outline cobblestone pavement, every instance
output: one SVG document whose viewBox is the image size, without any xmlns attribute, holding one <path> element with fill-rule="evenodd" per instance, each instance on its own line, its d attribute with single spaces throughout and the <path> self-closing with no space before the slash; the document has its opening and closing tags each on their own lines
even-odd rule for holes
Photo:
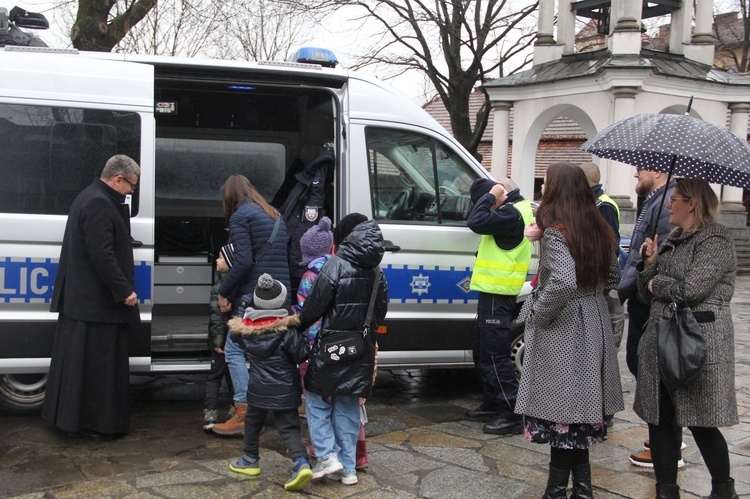
<svg viewBox="0 0 750 499">
<path fill-rule="evenodd" d="M 281 488 L 291 469 L 280 438 L 272 426 L 261 436 L 262 475 L 253 478 L 231 472 L 227 463 L 241 453 L 241 440 L 205 434 L 200 429 L 203 389 L 202 376 L 134 378 L 132 430 L 127 437 L 113 442 L 99 443 L 67 439 L 38 418 L 0 417 L 0 497 L 47 498 L 92 498 L 96 497 L 173 498 L 283 497 L 289 494 Z M 539 497 L 545 488 L 548 447 L 526 442 L 522 436 L 494 436 L 482 434 L 482 424 L 462 421 L 462 412 L 477 405 L 480 397 L 473 372 L 444 370 L 380 372 L 373 398 L 368 403 L 368 446 L 370 467 L 359 475 L 359 484 L 351 486 L 327 482 L 308 484 L 301 493 L 312 497 L 335 498 L 354 496 L 373 498 L 426 497 L 506 498 Z M 627 410 L 617 414 L 607 442 L 591 449 L 593 477 L 596 497 L 653 498 L 654 473 L 628 465 L 627 456 L 640 448 L 647 435 L 646 427 L 632 411 L 634 380 L 624 365 L 624 347 L 619 354 Z M 736 382 L 741 424 L 723 430 L 729 445 L 732 470 L 740 495 L 750 496 L 750 335 L 750 277 L 740 277 L 732 304 L 736 330 Z M 684 458 L 687 464 L 678 477 L 684 497 L 707 497 L 711 480 L 690 434 L 686 430 Z"/>
</svg>

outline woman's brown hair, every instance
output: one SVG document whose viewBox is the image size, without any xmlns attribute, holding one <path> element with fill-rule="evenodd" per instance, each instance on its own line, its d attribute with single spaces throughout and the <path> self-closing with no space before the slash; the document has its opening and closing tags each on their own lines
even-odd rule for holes
<svg viewBox="0 0 750 499">
<path fill-rule="evenodd" d="M 544 194 L 536 215 L 536 222 L 542 230 L 550 227 L 559 230 L 564 236 L 575 264 L 578 289 L 589 290 L 601 289 L 606 285 L 616 245 L 615 234 L 599 211 L 594 197 L 583 170 L 576 165 L 559 162 L 550 165 L 546 173 Z"/>
<path fill-rule="evenodd" d="M 221 193 L 223 204 L 226 223 L 229 224 L 229 220 L 242 200 L 246 199 L 259 205 L 269 217 L 275 221 L 279 215 L 275 208 L 269 204 L 246 177 L 240 174 L 234 174 L 229 176 L 221 188 Z"/>
</svg>

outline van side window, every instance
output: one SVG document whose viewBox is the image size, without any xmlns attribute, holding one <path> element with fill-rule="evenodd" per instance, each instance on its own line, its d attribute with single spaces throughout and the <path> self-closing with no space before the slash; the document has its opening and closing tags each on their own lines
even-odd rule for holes
<svg viewBox="0 0 750 499">
<path fill-rule="evenodd" d="M 374 218 L 381 221 L 414 223 L 464 225 L 471 208 L 469 188 L 476 176 L 466 163 L 457 157 L 450 148 L 436 140 L 420 134 L 398 130 L 368 127 L 366 131 L 366 136 Z"/>
<path fill-rule="evenodd" d="M 100 175 L 106 161 L 115 154 L 126 154 L 140 163 L 140 141 L 141 120 L 137 113 L 116 111 L 40 106 L 0 104 L 0 195 L 0 213 L 11 213 L 67 215 L 72 202 L 81 191 Z M 131 203 L 131 216 L 137 215 L 139 191 L 137 188 Z"/>
</svg>

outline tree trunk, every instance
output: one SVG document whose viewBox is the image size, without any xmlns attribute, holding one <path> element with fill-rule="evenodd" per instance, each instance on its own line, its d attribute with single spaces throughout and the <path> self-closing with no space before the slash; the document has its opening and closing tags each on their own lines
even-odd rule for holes
<svg viewBox="0 0 750 499">
<path fill-rule="evenodd" d="M 138 0 L 133 3 L 123 12 L 109 19 L 111 11 L 117 3 L 115 0 L 79 0 L 78 10 L 76 20 L 71 30 L 71 40 L 74 47 L 81 50 L 109 52 L 117 45 L 133 26 L 143 19 L 156 4 L 156 0 Z"/>
</svg>

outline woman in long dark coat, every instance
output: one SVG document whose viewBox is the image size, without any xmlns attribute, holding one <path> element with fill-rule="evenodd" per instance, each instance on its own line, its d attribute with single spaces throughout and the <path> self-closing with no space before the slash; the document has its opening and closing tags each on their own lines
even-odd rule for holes
<svg viewBox="0 0 750 499">
<path fill-rule="evenodd" d="M 531 441 L 550 444 L 549 477 L 544 499 L 565 498 L 569 478 L 572 472 L 574 498 L 592 498 L 589 448 L 606 437 L 605 415 L 611 415 L 624 409 L 615 344 L 604 291 L 616 287 L 621 274 L 615 255 L 616 242 L 612 230 L 599 212 L 583 171 L 573 164 L 556 163 L 549 166 L 542 189 L 543 198 L 535 220 L 543 233 L 538 286 L 524 304 L 519 319 L 525 321 L 525 350 L 523 371 L 515 411 L 525 416 L 525 434 Z"/>
<path fill-rule="evenodd" d="M 108 160 L 101 176 L 79 194 L 70 208 L 50 309 L 59 314 L 42 417 L 63 431 L 92 438 L 120 436 L 129 430 L 129 365 L 128 334 L 131 326 L 140 322 L 135 290 L 133 254 L 131 245 L 129 208 L 124 202 L 127 194 L 132 194 L 141 171 L 137 163 L 127 156 L 117 155 Z"/>
<path fill-rule="evenodd" d="M 638 348 L 638 371 L 634 410 L 647 423 L 659 498 L 679 498 L 679 488 L 676 484 L 680 442 L 674 434 L 672 422 L 691 431 L 712 478 L 711 499 L 736 498 L 734 481 L 730 476 L 730 463 L 726 441 L 718 428 L 738 424 L 734 377 L 734 332 L 729 303 L 733 295 L 737 260 L 727 228 L 717 223 L 719 200 L 708 183 L 701 180 L 684 180 L 676 185 L 667 207 L 670 213 L 670 224 L 677 226 L 659 248 L 658 241 L 646 240 L 644 270 L 638 274 L 638 290 L 644 303 L 650 303 L 650 318 Z M 668 390 L 661 380 L 657 357 L 655 324 L 668 310 L 676 300 L 680 303 L 687 302 L 700 325 L 707 344 L 706 364 L 700 374 L 685 387 Z"/>
</svg>

